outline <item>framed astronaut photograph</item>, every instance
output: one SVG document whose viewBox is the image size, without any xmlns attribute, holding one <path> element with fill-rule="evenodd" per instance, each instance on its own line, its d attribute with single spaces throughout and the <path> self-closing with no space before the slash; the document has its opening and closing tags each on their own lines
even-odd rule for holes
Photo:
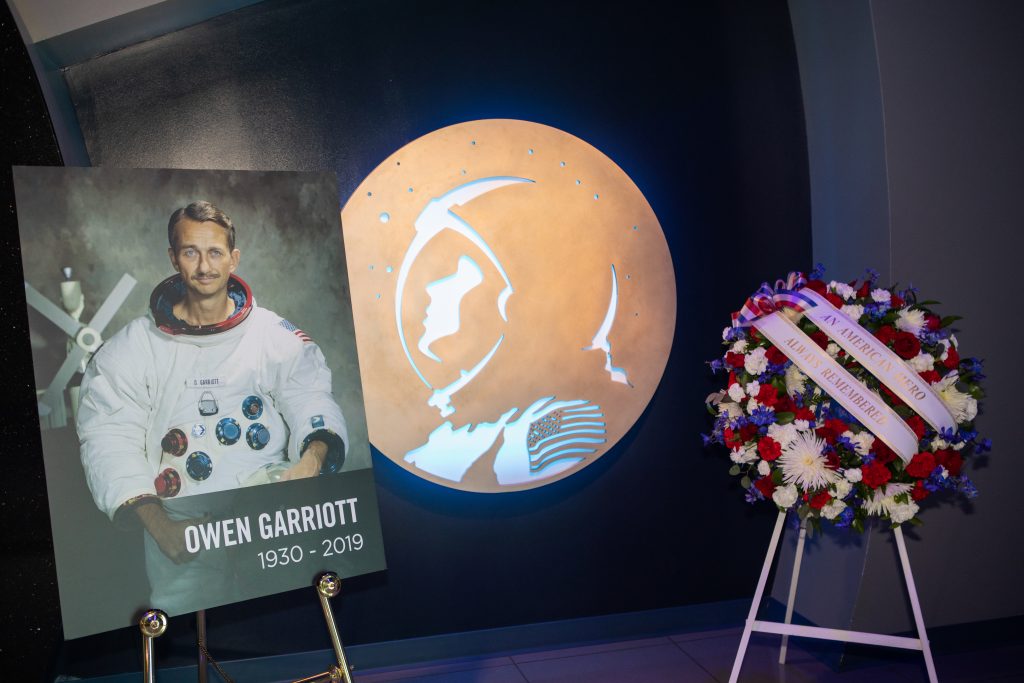
<svg viewBox="0 0 1024 683">
<path fill-rule="evenodd" d="M 334 174 L 316 173 L 17 167 L 14 178 L 42 443 L 65 638 L 74 638 L 127 626 L 145 609 L 160 608 L 172 616 L 311 585 L 317 575 L 330 569 L 344 578 L 385 569 Z"/>
</svg>

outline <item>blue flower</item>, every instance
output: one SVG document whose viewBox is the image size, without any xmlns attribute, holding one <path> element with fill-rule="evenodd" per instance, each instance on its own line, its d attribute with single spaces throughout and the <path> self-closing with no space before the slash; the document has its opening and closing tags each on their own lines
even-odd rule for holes
<svg viewBox="0 0 1024 683">
<path fill-rule="evenodd" d="M 855 515 L 853 509 L 850 507 L 846 507 L 833 521 L 834 526 L 838 528 L 846 528 L 851 526 Z"/>
<path fill-rule="evenodd" d="M 758 406 L 750 416 L 750 421 L 754 424 L 760 426 L 765 426 L 771 424 L 775 421 L 775 415 L 774 410 L 765 406 Z"/>
<path fill-rule="evenodd" d="M 866 279 L 873 284 L 876 282 L 880 275 L 878 271 L 877 271 L 869 267 L 865 269 L 867 276 Z"/>
<path fill-rule="evenodd" d="M 970 499 L 972 499 L 978 496 L 978 490 L 966 475 L 959 477 L 956 485 L 958 491 Z"/>
<path fill-rule="evenodd" d="M 976 443 L 976 453 L 982 453 L 991 451 L 992 443 L 990 439 L 984 438 Z"/>
<path fill-rule="evenodd" d="M 808 275 L 809 279 L 820 279 L 823 277 L 825 270 L 825 266 L 819 262 L 818 264 L 817 262 Z"/>
<path fill-rule="evenodd" d="M 719 371 L 724 369 L 724 364 L 723 360 L 719 359 L 715 359 L 709 362 L 712 373 L 716 373 Z"/>
<path fill-rule="evenodd" d="M 747 490 L 745 496 L 746 502 L 752 504 L 760 500 L 764 500 L 763 496 L 757 488 L 751 485 Z"/>
</svg>

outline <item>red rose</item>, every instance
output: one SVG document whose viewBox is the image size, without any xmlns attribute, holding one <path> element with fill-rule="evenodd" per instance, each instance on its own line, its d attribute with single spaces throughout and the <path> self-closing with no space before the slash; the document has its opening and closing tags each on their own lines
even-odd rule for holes
<svg viewBox="0 0 1024 683">
<path fill-rule="evenodd" d="M 929 313 L 925 313 L 925 327 L 931 331 L 938 330 L 941 325 L 941 319 L 937 315 Z"/>
<path fill-rule="evenodd" d="M 830 501 L 832 497 L 827 490 L 823 490 L 809 499 L 809 506 L 813 509 L 819 510 L 825 506 Z"/>
<path fill-rule="evenodd" d="M 825 333 L 819 330 L 809 335 L 814 342 L 822 348 L 826 348 L 830 340 Z"/>
<path fill-rule="evenodd" d="M 761 341 L 762 337 L 758 330 L 755 328 L 750 328 L 748 332 L 748 336 L 751 344 L 756 345 Z"/>
<path fill-rule="evenodd" d="M 874 332 L 874 336 L 887 345 L 891 343 L 894 339 L 897 331 L 891 326 L 887 325 L 883 325 Z"/>
<path fill-rule="evenodd" d="M 723 440 L 726 446 L 730 448 L 738 447 L 742 445 L 742 442 L 737 434 L 730 426 L 723 429 Z"/>
<path fill-rule="evenodd" d="M 918 480 L 910 493 L 913 500 L 920 501 L 924 499 L 930 495 L 930 491 L 924 487 L 923 481 Z"/>
<path fill-rule="evenodd" d="M 920 342 L 915 335 L 905 332 L 897 332 L 893 341 L 893 349 L 902 359 L 909 359 L 913 358 L 919 354 L 921 347 Z"/>
<path fill-rule="evenodd" d="M 872 449 L 876 455 L 876 462 L 885 465 L 894 461 L 898 457 L 881 439 L 876 439 L 873 443 Z"/>
<path fill-rule="evenodd" d="M 747 424 L 740 428 L 740 436 L 741 440 L 745 443 L 753 439 L 757 434 L 757 426 L 752 424 Z"/>
<path fill-rule="evenodd" d="M 919 440 L 923 438 L 926 431 L 926 426 L 923 420 L 919 416 L 915 415 L 905 419 L 906 424 L 912 429 Z"/>
<path fill-rule="evenodd" d="M 861 468 L 862 474 L 862 480 L 864 484 L 873 489 L 883 485 L 891 479 L 891 473 L 887 467 L 875 461 Z"/>
<path fill-rule="evenodd" d="M 796 408 L 792 399 L 788 395 L 784 395 L 779 398 L 774 406 L 776 413 L 787 412 L 795 412 Z"/>
<path fill-rule="evenodd" d="M 959 452 L 949 449 L 944 449 L 935 452 L 934 455 L 936 463 L 946 468 L 951 476 L 960 476 L 963 460 Z"/>
<path fill-rule="evenodd" d="M 769 407 L 774 407 L 778 400 L 778 392 L 775 386 L 768 384 L 762 384 L 757 395 L 757 400 L 762 404 Z"/>
<path fill-rule="evenodd" d="M 830 449 L 824 453 L 828 469 L 829 468 L 835 470 L 839 468 L 841 463 L 839 456 L 835 451 Z"/>
<path fill-rule="evenodd" d="M 842 298 L 837 295 L 833 293 L 828 293 L 824 295 L 827 301 L 837 308 L 842 308 L 844 302 Z"/>
<path fill-rule="evenodd" d="M 919 372 L 920 377 L 931 385 L 940 381 L 940 376 L 938 372 L 934 370 L 927 370 L 929 371 Z"/>
<path fill-rule="evenodd" d="M 869 281 L 865 280 L 861 286 L 857 291 L 856 296 L 859 298 L 865 298 L 869 297 L 871 289 L 871 284 Z"/>
<path fill-rule="evenodd" d="M 947 358 L 943 363 L 945 367 L 951 370 L 957 369 L 959 367 L 960 357 L 956 348 L 950 346 L 947 351 Z"/>
<path fill-rule="evenodd" d="M 827 293 L 827 286 L 825 282 L 819 279 L 812 279 L 807 282 L 806 287 L 819 294 L 823 296 Z"/>
<path fill-rule="evenodd" d="M 820 438 L 824 439 L 829 445 L 833 445 L 836 441 L 838 434 L 832 429 L 826 424 L 815 429 L 815 434 Z"/>
<path fill-rule="evenodd" d="M 891 308 L 896 309 L 902 308 L 905 303 L 904 299 L 897 294 L 893 293 L 891 296 L 890 303 Z"/>
<path fill-rule="evenodd" d="M 928 478 L 936 466 L 935 456 L 929 451 L 916 453 L 912 459 L 905 467 L 905 472 L 912 477 L 919 479 Z"/>
<path fill-rule="evenodd" d="M 838 436 L 849 429 L 849 425 L 842 420 L 837 418 L 831 418 L 825 421 L 825 426 L 833 430 Z"/>
<path fill-rule="evenodd" d="M 769 363 L 778 365 L 783 363 L 788 360 L 787 356 L 775 346 L 772 346 L 767 349 L 766 357 Z"/>
<path fill-rule="evenodd" d="M 770 437 L 765 436 L 760 439 L 758 443 L 758 451 L 762 459 L 769 462 L 776 460 L 781 455 L 781 445 Z"/>
<path fill-rule="evenodd" d="M 771 497 L 774 492 L 776 487 L 771 478 L 766 476 L 758 479 L 753 483 L 754 487 L 767 499 L 771 499 Z"/>
<path fill-rule="evenodd" d="M 744 367 L 744 355 L 730 351 L 726 353 L 725 360 L 726 363 L 734 368 L 738 369 Z"/>
<path fill-rule="evenodd" d="M 804 420 L 810 422 L 815 422 L 815 417 L 814 413 L 809 407 L 800 407 L 795 412 L 795 420 Z"/>
</svg>

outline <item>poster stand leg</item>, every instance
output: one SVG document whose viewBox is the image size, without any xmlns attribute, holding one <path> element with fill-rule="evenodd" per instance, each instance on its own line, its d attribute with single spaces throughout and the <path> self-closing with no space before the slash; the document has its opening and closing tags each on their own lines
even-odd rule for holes
<svg viewBox="0 0 1024 683">
<path fill-rule="evenodd" d="M 197 657 L 197 661 L 198 683 L 208 683 L 208 665 L 206 638 L 206 615 L 205 610 L 198 610 L 196 613 L 196 630 L 197 648 L 198 652 Z"/>
<path fill-rule="evenodd" d="M 341 580 L 336 573 L 326 571 L 317 582 L 316 587 L 337 663 L 331 666 L 326 672 L 294 681 L 294 683 L 352 683 L 351 668 L 347 661 L 337 628 L 329 600 L 340 593 Z"/>
<path fill-rule="evenodd" d="M 780 512 L 776 524 L 734 662 L 729 683 L 736 683 L 749 642 L 751 632 L 773 633 L 785 637 L 792 635 L 819 639 L 922 651 L 925 661 L 929 683 L 938 683 L 937 677 L 906 549 L 901 527 L 894 527 L 893 531 L 916 625 L 917 638 L 790 624 L 797 580 L 803 547 L 801 542 L 805 536 L 805 528 L 803 524 L 794 567 L 794 575 L 791 581 L 786 623 L 756 620 L 756 614 L 761 601 L 771 564 L 775 556 L 786 513 Z M 779 657 L 781 664 L 785 656 L 785 649 Z"/>
<path fill-rule="evenodd" d="M 142 634 L 143 646 L 142 650 L 143 660 L 143 683 L 155 683 L 155 667 L 153 653 L 153 639 L 160 636 L 166 631 L 167 623 L 167 615 L 163 611 L 154 609 L 144 613 L 139 622 L 139 627 Z"/>
</svg>

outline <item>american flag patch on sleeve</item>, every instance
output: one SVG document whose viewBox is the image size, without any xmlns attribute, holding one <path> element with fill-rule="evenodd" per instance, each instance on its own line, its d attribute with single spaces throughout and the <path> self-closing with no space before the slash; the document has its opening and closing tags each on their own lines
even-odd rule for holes
<svg viewBox="0 0 1024 683">
<path fill-rule="evenodd" d="M 280 326 L 294 334 L 305 343 L 311 343 L 312 339 L 305 333 L 287 320 L 282 318 L 279 323 Z"/>
</svg>

